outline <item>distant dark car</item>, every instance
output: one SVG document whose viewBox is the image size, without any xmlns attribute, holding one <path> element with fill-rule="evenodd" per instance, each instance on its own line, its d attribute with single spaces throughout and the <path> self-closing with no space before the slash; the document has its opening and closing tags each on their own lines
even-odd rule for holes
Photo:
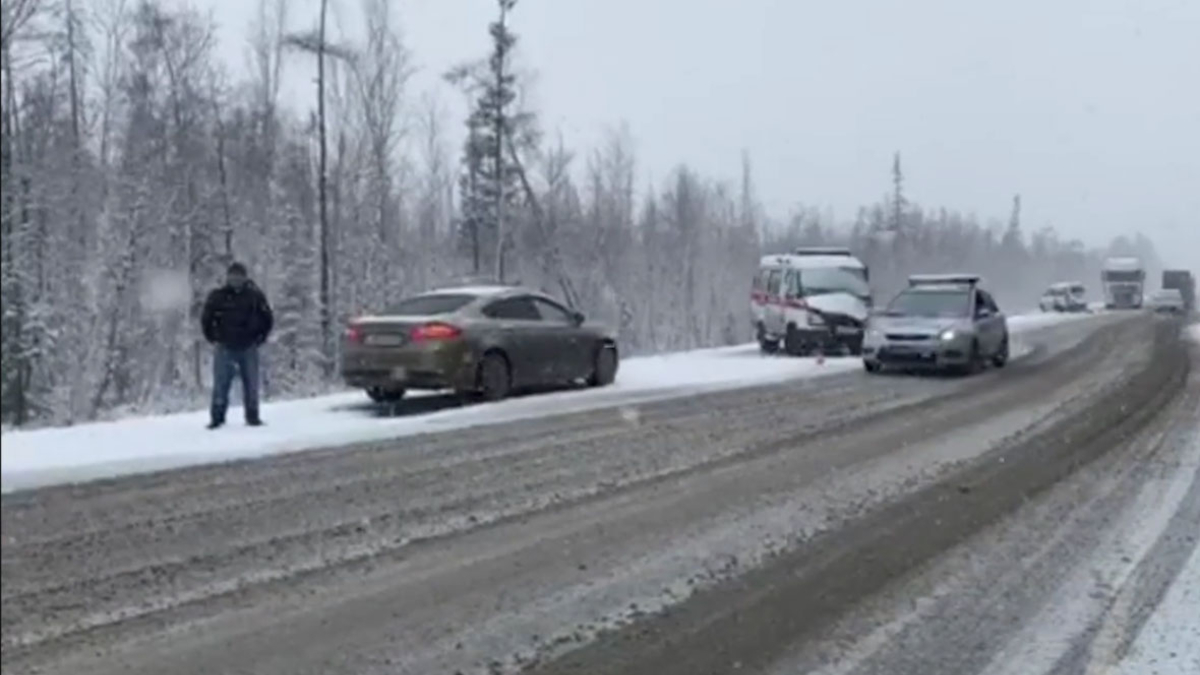
<svg viewBox="0 0 1200 675">
<path fill-rule="evenodd" d="M 348 325 L 343 340 L 341 371 L 347 385 L 363 388 L 375 402 L 399 401 L 409 389 L 441 390 L 448 389 L 494 401 L 507 397 L 514 389 L 564 385 L 582 380 L 595 387 L 613 383 L 620 363 L 615 335 L 599 326 L 588 324 L 581 313 L 570 310 L 549 296 L 528 289 L 505 286 L 466 286 L 438 290 L 405 299 L 378 315 L 358 317 Z"/>
</svg>

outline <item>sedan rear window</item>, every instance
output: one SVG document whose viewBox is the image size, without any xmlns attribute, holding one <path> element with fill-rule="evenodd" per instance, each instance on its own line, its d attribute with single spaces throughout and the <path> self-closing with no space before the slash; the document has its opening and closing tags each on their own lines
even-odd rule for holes
<svg viewBox="0 0 1200 675">
<path fill-rule="evenodd" d="M 460 309 L 475 300 L 475 296 L 466 294 L 450 294 L 439 293 L 416 296 L 403 300 L 387 308 L 386 314 L 394 316 L 431 316 L 452 313 Z"/>
</svg>

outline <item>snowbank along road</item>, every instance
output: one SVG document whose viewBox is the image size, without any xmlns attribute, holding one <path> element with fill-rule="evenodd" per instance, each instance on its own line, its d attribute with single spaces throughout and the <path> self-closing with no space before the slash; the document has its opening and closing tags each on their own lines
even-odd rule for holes
<svg viewBox="0 0 1200 675">
<path fill-rule="evenodd" d="M 640 404 L 688 395 L 860 370 L 858 358 L 763 358 L 755 344 L 625 359 L 614 386 L 599 389 L 573 390 L 516 398 L 492 404 L 464 406 L 457 396 L 419 394 L 392 406 L 371 405 L 361 391 L 266 404 L 264 412 L 270 424 L 265 428 L 228 427 L 218 434 L 200 433 L 208 418 L 205 411 L 6 433 L 2 436 L 5 450 L 0 460 L 0 483 L 5 491 L 222 461 L 386 439 L 614 406 Z M 1009 324 L 1014 336 L 1014 357 L 1027 352 L 1029 346 L 1022 336 L 1040 327 L 1083 319 L 1081 315 L 1043 314 L 1010 317 Z"/>
<path fill-rule="evenodd" d="M 7 494 L 3 499 L 2 665 L 5 673 L 594 673 L 1089 673 L 1136 667 L 1139 640 L 1195 551 L 1200 494 L 1196 475 L 1200 390 L 1178 323 L 1136 315 L 1107 315 L 1030 332 L 1031 352 L 1005 369 L 970 378 L 868 377 L 857 372 L 462 429 L 369 444 Z"/>
</svg>

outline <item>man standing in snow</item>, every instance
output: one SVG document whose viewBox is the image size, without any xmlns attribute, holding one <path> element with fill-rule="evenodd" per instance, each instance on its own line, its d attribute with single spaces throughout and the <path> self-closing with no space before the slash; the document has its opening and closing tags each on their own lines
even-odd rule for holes
<svg viewBox="0 0 1200 675">
<path fill-rule="evenodd" d="M 240 377 L 242 384 L 244 412 L 246 424 L 259 427 L 262 423 L 259 413 L 259 365 L 258 348 L 267 338 L 273 328 L 273 314 L 264 294 L 248 276 L 246 266 L 235 261 L 227 269 L 225 284 L 210 293 L 203 308 L 201 323 L 205 339 L 215 345 L 210 430 L 224 425 L 228 404 L 229 392 L 235 373 Z"/>
</svg>

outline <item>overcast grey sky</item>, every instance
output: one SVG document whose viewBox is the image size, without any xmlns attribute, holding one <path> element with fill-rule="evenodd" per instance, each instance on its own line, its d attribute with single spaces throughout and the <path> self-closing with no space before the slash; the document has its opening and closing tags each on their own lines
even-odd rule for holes
<svg viewBox="0 0 1200 675">
<path fill-rule="evenodd" d="M 659 178 L 683 161 L 710 175 L 736 179 L 743 147 L 751 153 L 762 198 L 780 216 L 795 202 L 834 208 L 841 219 L 888 190 L 890 157 L 897 149 L 903 154 L 911 199 L 1005 219 L 1013 193 L 1021 192 L 1027 229 L 1053 224 L 1063 233 L 1099 245 L 1115 234 L 1140 230 L 1154 239 L 1170 264 L 1200 267 L 1200 0 L 520 0 L 511 23 L 520 36 L 522 65 L 538 74 L 532 100 L 548 132 L 562 131 L 569 145 L 581 149 L 595 142 L 605 128 L 627 120 L 637 143 L 643 179 Z M 446 68 L 487 51 L 486 25 L 495 15 L 495 0 L 395 0 L 405 37 L 421 71 L 412 84 L 417 91 L 435 89 L 459 119 L 459 96 L 437 81 Z M 244 35 L 258 0 L 193 0 L 214 9 L 230 68 L 244 70 Z M 360 0 L 332 0 L 346 36 L 357 35 Z M 316 0 L 291 0 L 291 26 L 314 26 Z M 308 101 L 309 74 L 293 68 L 287 87 L 296 102 Z"/>
</svg>

